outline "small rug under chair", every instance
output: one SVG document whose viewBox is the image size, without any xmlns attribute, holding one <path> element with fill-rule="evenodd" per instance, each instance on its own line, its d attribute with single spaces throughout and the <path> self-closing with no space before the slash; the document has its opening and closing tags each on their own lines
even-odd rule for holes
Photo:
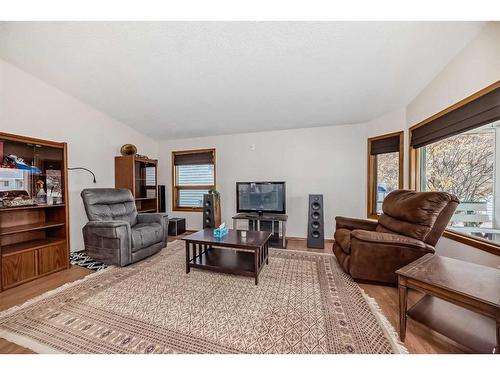
<svg viewBox="0 0 500 375">
<path fill-rule="evenodd" d="M 101 262 L 96 260 L 89 256 L 83 251 L 79 251 L 75 252 L 70 252 L 70 264 L 90 269 L 90 270 L 99 271 L 103 270 L 109 267 L 109 266 Z"/>
<path fill-rule="evenodd" d="M 373 300 L 366 296 L 357 284 L 339 268 L 334 255 L 271 249 L 269 264 L 263 268 L 256 287 L 253 278 L 229 275 L 194 269 L 189 274 L 185 273 L 184 241 L 174 241 L 157 254 L 139 263 L 123 268 L 111 267 L 59 288 L 27 302 L 0 313 L 0 337 L 40 353 L 320 353 L 406 353 L 393 328 L 382 314 Z"/>
</svg>

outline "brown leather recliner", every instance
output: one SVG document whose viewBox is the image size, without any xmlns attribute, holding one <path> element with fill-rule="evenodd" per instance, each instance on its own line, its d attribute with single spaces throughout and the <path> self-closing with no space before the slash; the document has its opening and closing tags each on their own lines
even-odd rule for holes
<svg viewBox="0 0 500 375">
<path fill-rule="evenodd" d="M 356 280 L 392 284 L 398 283 L 395 271 L 424 255 L 435 251 L 434 247 L 444 231 L 459 203 L 456 196 L 442 192 L 416 192 L 408 190 L 397 190 L 389 194 L 384 200 L 382 209 L 383 213 L 377 220 L 354 219 L 343 217 L 336 217 L 336 231 L 334 236 L 335 240 L 333 250 L 342 268 Z"/>
</svg>

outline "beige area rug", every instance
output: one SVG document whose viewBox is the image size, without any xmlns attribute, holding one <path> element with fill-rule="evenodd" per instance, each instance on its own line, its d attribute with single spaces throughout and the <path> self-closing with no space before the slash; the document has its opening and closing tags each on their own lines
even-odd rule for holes
<svg viewBox="0 0 500 375">
<path fill-rule="evenodd" d="M 286 250 L 271 250 L 269 265 L 264 266 L 259 279 L 259 285 L 255 287 L 253 278 L 229 275 L 194 269 L 189 274 L 185 273 L 184 241 L 174 241 L 159 253 L 137 264 L 123 268 L 112 267 L 56 289 L 26 303 L 0 313 L 0 337 L 40 353 L 405 353 L 406 349 L 398 342 L 397 335 L 375 304 L 340 268 L 332 255 Z"/>
</svg>

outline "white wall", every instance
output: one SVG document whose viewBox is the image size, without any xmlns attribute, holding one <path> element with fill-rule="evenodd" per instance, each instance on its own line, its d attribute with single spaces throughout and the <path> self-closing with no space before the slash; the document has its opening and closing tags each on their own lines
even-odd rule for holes
<svg viewBox="0 0 500 375">
<path fill-rule="evenodd" d="M 231 217 L 236 213 L 236 200 L 235 185 L 236 181 L 263 181 L 267 180 L 286 181 L 288 222 L 287 227 L 287 235 L 294 237 L 306 237 L 307 227 L 308 194 L 324 194 L 325 210 L 325 237 L 333 238 L 334 216 L 339 215 L 364 217 L 366 212 L 365 201 L 366 141 L 365 126 L 361 124 L 292 130 L 265 132 L 166 141 L 161 143 L 159 156 L 162 167 L 160 173 L 160 181 L 167 185 L 169 207 L 171 208 L 171 151 L 179 150 L 216 147 L 217 190 L 221 192 L 222 212 L 222 220 L 232 227 Z M 187 229 L 200 229 L 202 222 L 201 213 L 171 212 L 173 216 L 187 217 Z"/>
<path fill-rule="evenodd" d="M 489 22 L 475 39 L 456 56 L 407 106 L 407 126 L 412 126 L 450 106 L 495 82 L 500 80 L 500 22 Z"/>
<path fill-rule="evenodd" d="M 410 127 L 499 80 L 500 80 L 500 22 L 489 22 L 478 36 L 451 61 L 440 74 L 435 77 L 427 86 L 407 107 L 407 126 Z M 494 255 L 442 237 L 437 246 L 437 250 L 439 254 L 487 265 L 500 267 L 500 257 Z"/>
<path fill-rule="evenodd" d="M 436 246 L 436 252 L 441 255 L 470 262 L 484 265 L 492 267 L 500 268 L 500 256 L 495 255 L 466 245 L 456 241 L 454 241 L 445 237 L 442 237 Z"/>
<path fill-rule="evenodd" d="M 157 157 L 158 143 L 117 121 L 30 75 L 1 60 L 0 61 L 0 131 L 68 143 L 68 163 L 70 167 L 81 166 L 91 169 L 96 174 L 97 184 L 92 184 L 92 177 L 86 171 L 69 171 L 69 201 L 70 209 L 71 247 L 72 251 L 84 249 L 81 229 L 87 220 L 80 196 L 81 190 L 88 187 L 114 187 L 114 157 L 118 155 L 120 146 L 125 143 L 132 143 L 137 145 L 139 153 Z"/>
</svg>

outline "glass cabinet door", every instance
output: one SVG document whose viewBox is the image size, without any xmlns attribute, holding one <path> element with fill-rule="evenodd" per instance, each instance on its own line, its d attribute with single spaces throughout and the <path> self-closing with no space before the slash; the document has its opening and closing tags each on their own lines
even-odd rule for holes
<svg viewBox="0 0 500 375">
<path fill-rule="evenodd" d="M 35 205 L 60 204 L 64 202 L 63 149 L 0 139 L 0 207 L 18 207 Z"/>
<path fill-rule="evenodd" d="M 136 161 L 136 165 L 135 198 L 156 198 L 156 165 L 152 163 L 149 163 L 141 161 Z"/>
<path fill-rule="evenodd" d="M 61 204 L 64 202 L 63 195 L 64 190 L 63 161 L 63 150 L 59 149 L 37 145 L 34 148 L 34 164 L 40 169 L 42 173 L 38 175 L 34 185 L 34 190 L 39 204 Z"/>
</svg>

